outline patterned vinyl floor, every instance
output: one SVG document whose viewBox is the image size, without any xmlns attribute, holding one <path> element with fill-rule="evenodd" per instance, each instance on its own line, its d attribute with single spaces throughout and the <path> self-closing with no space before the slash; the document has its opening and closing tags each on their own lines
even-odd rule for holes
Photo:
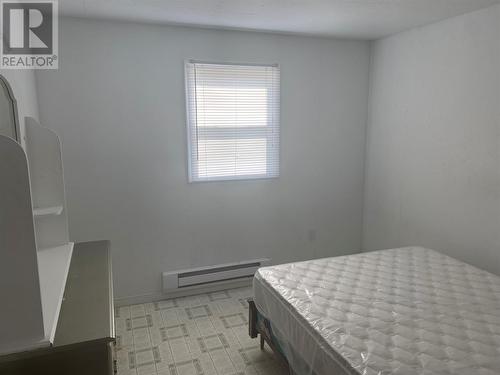
<svg viewBox="0 0 500 375">
<path fill-rule="evenodd" d="M 119 375 L 272 375 L 286 375 L 287 371 L 278 363 L 268 347 L 264 351 L 260 350 L 258 339 L 251 339 L 248 334 L 248 309 L 246 299 L 252 295 L 252 289 L 248 287 L 173 299 L 150 303 L 120 307 L 116 309 L 115 318 L 117 341 L 117 362 Z"/>
</svg>

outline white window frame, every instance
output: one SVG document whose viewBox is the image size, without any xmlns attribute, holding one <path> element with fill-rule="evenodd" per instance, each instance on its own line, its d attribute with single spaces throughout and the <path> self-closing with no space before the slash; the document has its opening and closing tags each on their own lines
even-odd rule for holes
<svg viewBox="0 0 500 375">
<path fill-rule="evenodd" d="M 188 179 L 189 183 L 226 181 L 243 180 L 274 179 L 279 177 L 280 173 L 281 140 L 280 123 L 280 84 L 279 82 L 280 68 L 279 64 L 264 64 L 223 62 L 205 61 L 188 59 L 190 60 L 185 60 L 185 78 L 186 121 L 187 137 L 188 165 Z M 274 147 L 271 147 L 269 141 L 267 144 L 268 151 L 266 160 L 268 173 L 264 174 L 238 175 L 234 175 L 210 177 L 199 177 L 197 169 L 197 163 L 191 159 L 197 147 L 196 142 L 192 142 L 196 137 L 193 133 L 192 121 L 197 121 L 191 118 L 189 83 L 189 69 L 191 64 L 207 64 L 237 66 L 257 66 L 278 68 L 278 83 L 277 87 L 276 98 L 270 98 L 270 100 L 276 100 L 278 108 L 273 115 L 277 123 L 278 135 L 271 135 L 272 131 L 277 129 L 268 127 L 259 131 L 256 127 L 248 127 L 249 132 L 248 137 L 253 137 L 260 132 L 269 140 L 272 136 L 275 141 Z M 225 133 L 234 133 L 235 127 L 229 127 L 221 129 L 204 129 L 205 136 L 208 133 L 213 135 L 214 139 L 223 138 Z M 241 136 L 241 126 L 238 130 Z"/>
</svg>

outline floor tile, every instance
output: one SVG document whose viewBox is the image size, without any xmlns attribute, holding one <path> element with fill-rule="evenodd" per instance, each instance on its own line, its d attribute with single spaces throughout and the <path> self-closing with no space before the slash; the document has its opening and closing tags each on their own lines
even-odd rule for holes
<svg viewBox="0 0 500 375">
<path fill-rule="evenodd" d="M 136 305 L 134 305 L 130 306 L 130 316 L 133 318 L 140 317 L 145 315 L 145 312 L 144 305 L 140 304 Z"/>
<path fill-rule="evenodd" d="M 115 316 L 117 340 L 116 352 L 118 375 L 287 375 L 286 371 L 267 347 L 261 352 L 258 340 L 250 338 L 248 334 L 248 306 L 247 299 L 252 296 L 252 287 L 247 287 L 166 300 L 157 302 L 120 307 L 115 309 Z"/>
</svg>

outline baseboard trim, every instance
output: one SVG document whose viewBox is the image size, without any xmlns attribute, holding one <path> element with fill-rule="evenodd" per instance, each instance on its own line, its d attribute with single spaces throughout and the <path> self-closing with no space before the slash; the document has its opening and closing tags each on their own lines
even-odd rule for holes
<svg viewBox="0 0 500 375">
<path fill-rule="evenodd" d="M 172 292 L 166 293 L 156 293 L 114 298 L 114 303 L 115 307 L 119 307 L 129 305 L 148 303 L 167 299 L 183 297 L 218 291 L 223 290 L 242 287 L 251 286 L 253 277 L 248 279 L 238 280 L 232 280 L 215 283 L 207 285 L 190 287 L 178 289 Z"/>
<path fill-rule="evenodd" d="M 166 298 L 160 293 L 156 294 L 149 294 L 130 296 L 115 298 L 114 301 L 114 307 L 120 307 L 128 305 L 132 305 L 146 303 L 159 301 Z"/>
</svg>

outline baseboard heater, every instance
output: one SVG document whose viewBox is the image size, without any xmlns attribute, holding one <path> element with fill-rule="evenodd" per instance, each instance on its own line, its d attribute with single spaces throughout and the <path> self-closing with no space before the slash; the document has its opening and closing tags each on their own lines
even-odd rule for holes
<svg viewBox="0 0 500 375">
<path fill-rule="evenodd" d="M 270 259 L 260 259 L 241 262 L 196 268 L 162 273 L 163 292 L 171 292 L 182 288 L 195 287 L 201 287 L 223 282 L 236 281 L 252 277 L 257 269 L 269 264 Z"/>
</svg>

